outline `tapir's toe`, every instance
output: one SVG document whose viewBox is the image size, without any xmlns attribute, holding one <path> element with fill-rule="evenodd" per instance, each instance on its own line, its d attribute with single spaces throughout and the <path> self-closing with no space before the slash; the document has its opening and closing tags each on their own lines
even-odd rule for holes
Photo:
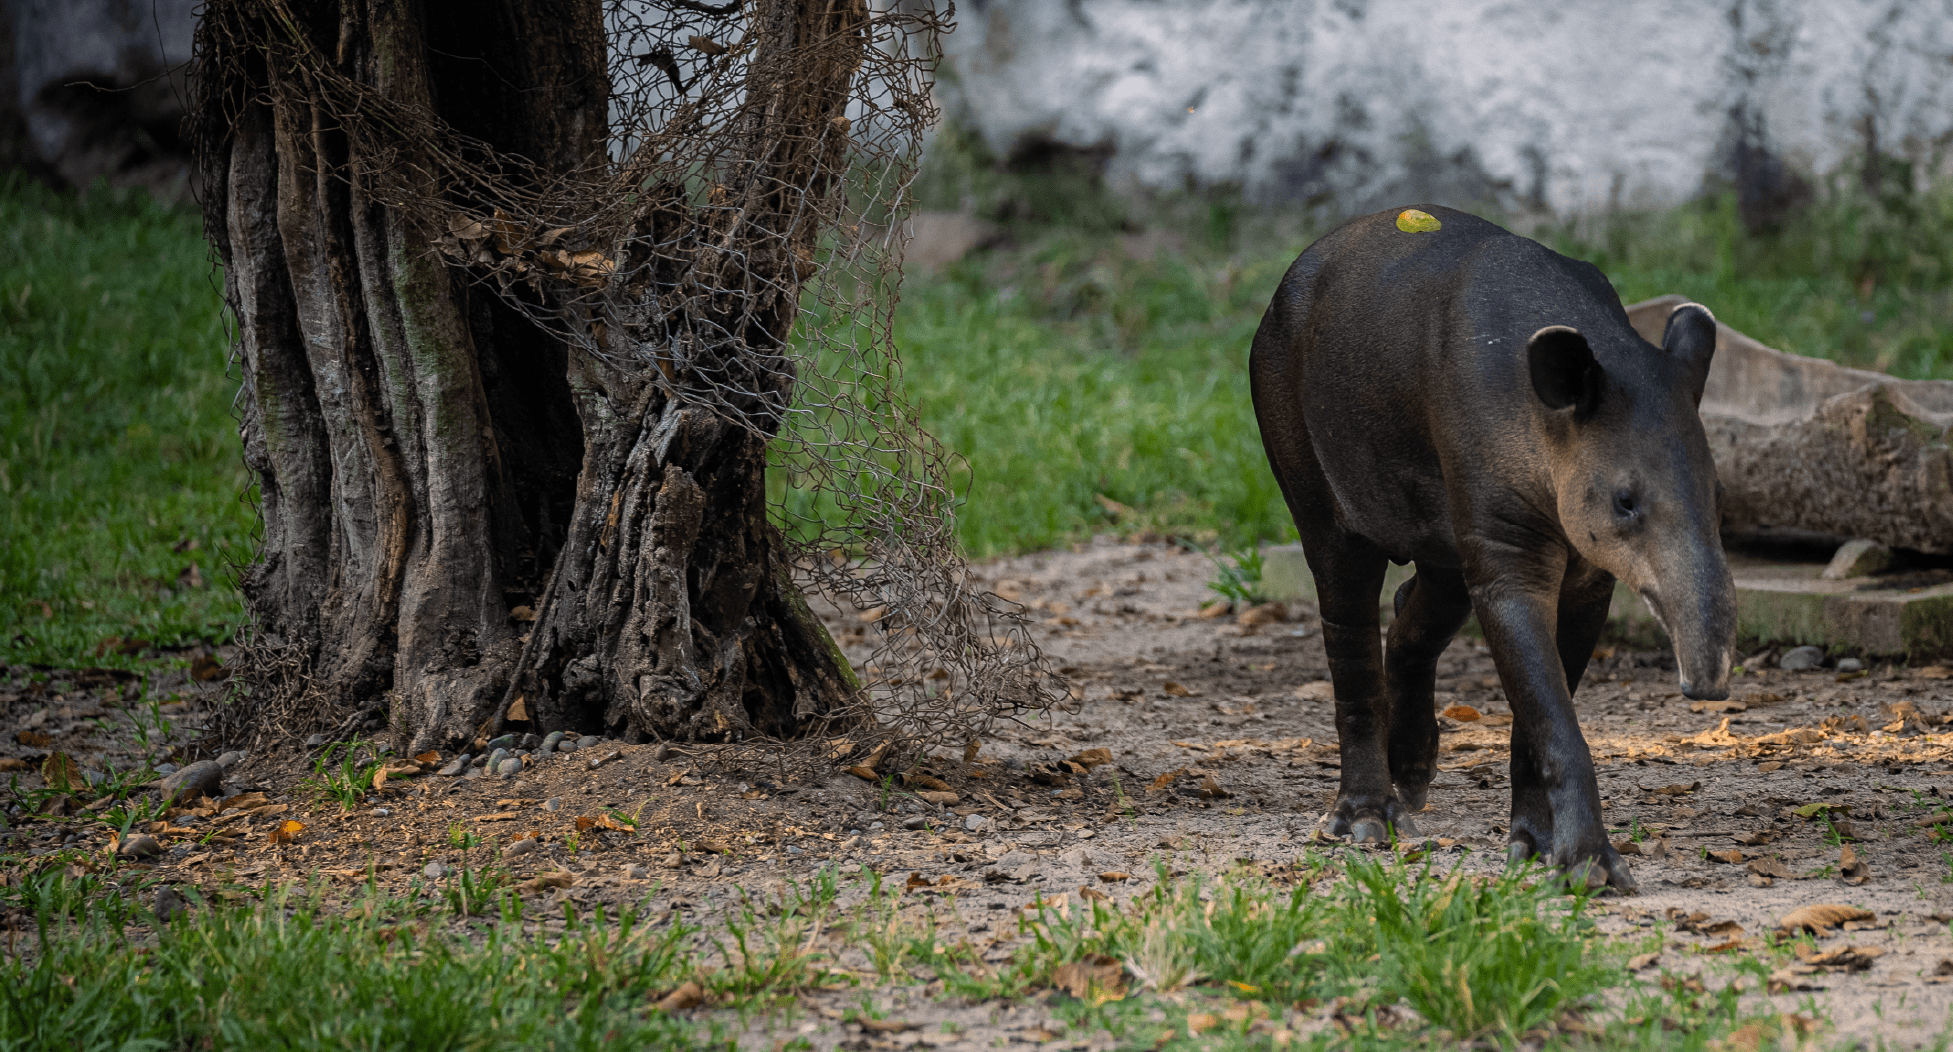
<svg viewBox="0 0 1953 1052">
<path fill-rule="evenodd" d="M 1385 844 L 1389 842 L 1389 826 L 1384 822 L 1374 818 L 1362 818 L 1353 823 L 1351 827 L 1352 841 L 1361 844 Z"/>
</svg>

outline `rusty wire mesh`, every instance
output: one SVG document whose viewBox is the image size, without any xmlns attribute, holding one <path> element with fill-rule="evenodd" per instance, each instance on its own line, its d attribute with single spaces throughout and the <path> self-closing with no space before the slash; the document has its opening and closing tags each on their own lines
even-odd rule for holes
<svg viewBox="0 0 1953 1052">
<path fill-rule="evenodd" d="M 858 10 L 865 46 L 841 33 L 809 42 L 786 39 L 768 19 L 791 3 L 606 0 L 603 11 L 611 98 L 603 163 L 568 172 L 500 152 L 345 71 L 298 32 L 286 0 L 212 2 L 204 17 L 251 9 L 234 31 L 261 35 L 228 47 L 267 55 L 270 91 L 298 92 L 350 142 L 348 177 L 357 192 L 417 225 L 449 266 L 562 337 L 577 361 L 645 375 L 690 408 L 770 438 L 769 510 L 792 552 L 796 586 L 847 621 L 867 627 L 858 704 L 833 726 L 871 724 L 916 746 L 959 746 L 1061 700 L 1015 605 L 975 588 L 954 542 L 956 455 L 925 432 L 904 397 L 892 328 L 909 194 L 925 132 L 938 116 L 930 91 L 946 19 L 932 0 L 832 0 Z M 777 109 L 792 104 L 797 82 L 831 78 L 834 63 L 853 64 L 844 116 L 789 135 Z M 784 151 L 805 151 L 807 178 L 792 186 L 739 178 L 739 167 Z M 772 297 L 791 297 L 792 338 L 770 339 L 757 315 Z M 757 195 L 768 195 L 780 223 L 745 223 Z"/>
</svg>

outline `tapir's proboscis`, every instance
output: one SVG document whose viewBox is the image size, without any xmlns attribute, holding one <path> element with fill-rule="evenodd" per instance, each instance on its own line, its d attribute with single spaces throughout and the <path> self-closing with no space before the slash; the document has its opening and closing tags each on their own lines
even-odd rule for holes
<svg viewBox="0 0 1953 1052">
<path fill-rule="evenodd" d="M 1512 710 L 1510 854 L 1537 857 L 1578 881 L 1632 889 L 1630 872 L 1607 839 L 1591 755 L 1571 703 L 1604 626 L 1617 579 L 1645 600 L 1673 641 L 1682 690 L 1690 699 L 1726 698 L 1736 626 L 1734 591 L 1718 532 L 1718 482 L 1698 410 L 1717 336 L 1713 315 L 1696 303 L 1674 309 L 1659 348 L 1638 335 L 1602 272 L 1469 214 L 1435 205 L 1353 219 L 1314 243 L 1288 270 L 1254 338 L 1250 374 L 1259 429 L 1316 582 L 1340 740 L 1341 785 L 1323 829 L 1362 842 L 1382 842 L 1425 805 L 1439 746 L 1433 694 L 1438 656 L 1475 611 Z M 1389 561 L 1415 564 L 1415 575 L 1398 590 L 1385 649 L 1377 603 Z"/>
</svg>

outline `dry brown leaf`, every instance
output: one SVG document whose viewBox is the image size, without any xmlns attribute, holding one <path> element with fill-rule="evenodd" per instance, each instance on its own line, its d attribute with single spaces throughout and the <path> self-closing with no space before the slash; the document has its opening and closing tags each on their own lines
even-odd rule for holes
<svg viewBox="0 0 1953 1052">
<path fill-rule="evenodd" d="M 1099 880 L 1110 883 L 1122 882 L 1131 879 L 1131 874 L 1124 871 L 1111 870 L 1102 872 L 1098 874 Z"/>
<path fill-rule="evenodd" d="M 1237 624 L 1248 627 L 1254 627 L 1276 623 L 1282 619 L 1286 609 L 1280 604 L 1270 603 L 1252 607 L 1237 616 Z"/>
<path fill-rule="evenodd" d="M 1060 966 L 1053 974 L 1052 981 L 1054 986 L 1074 997 L 1096 1003 L 1122 999 L 1126 993 L 1125 969 L 1116 958 L 1104 955 L 1089 955 L 1084 959 Z"/>
<path fill-rule="evenodd" d="M 1185 686 L 1175 681 L 1169 680 L 1164 682 L 1163 690 L 1167 695 L 1177 697 L 1191 697 L 1193 692 Z"/>
<path fill-rule="evenodd" d="M 525 696 L 518 696 L 511 704 L 506 715 L 507 720 L 527 722 L 531 717 L 527 711 Z"/>
<path fill-rule="evenodd" d="M 577 816 L 574 820 L 575 829 L 579 832 L 583 832 L 595 828 L 597 824 L 596 820 L 587 816 Z"/>
<path fill-rule="evenodd" d="M 972 739 L 964 746 L 964 763 L 971 764 L 975 762 L 982 745 L 981 741 L 977 739 Z"/>
<path fill-rule="evenodd" d="M 274 845 L 281 845 L 290 843 L 306 829 L 305 825 L 297 820 L 287 819 L 271 830 L 268 835 L 269 841 Z"/>
<path fill-rule="evenodd" d="M 1089 886 L 1081 886 L 1078 890 L 1080 897 L 1085 900 L 1097 902 L 1101 901 L 1106 902 L 1112 901 L 1111 897 L 1105 893 Z"/>
<path fill-rule="evenodd" d="M 880 777 L 873 768 L 863 765 L 857 765 L 847 769 L 847 773 L 865 781 L 874 782 Z M 674 776 L 673 782 L 682 775 Z"/>
<path fill-rule="evenodd" d="M 1634 956 L 1629 959 L 1627 966 L 1630 971 L 1639 971 L 1652 966 L 1661 958 L 1659 952 L 1651 952 Z"/>
<path fill-rule="evenodd" d="M 1779 923 L 1779 928 L 1785 932 L 1809 931 L 1817 935 L 1828 934 L 1831 928 L 1852 920 L 1867 920 L 1875 917 L 1874 913 L 1854 906 L 1839 904 L 1814 904 L 1799 908 L 1784 916 Z"/>
<path fill-rule="evenodd" d="M 1186 1019 L 1186 1026 L 1190 1037 L 1197 1037 L 1202 1031 L 1214 1029 L 1219 1026 L 1222 1020 L 1215 1014 L 1208 1012 L 1189 1013 Z"/>
<path fill-rule="evenodd" d="M 507 812 L 493 813 L 476 816 L 475 821 L 480 822 L 493 822 L 518 820 L 521 816 L 518 812 Z"/>
<path fill-rule="evenodd" d="M 518 883 L 515 887 L 521 894 L 535 894 L 551 888 L 566 888 L 573 885 L 573 875 L 565 871 L 543 872 L 528 880 Z"/>
<path fill-rule="evenodd" d="M 42 764 L 41 775 L 49 788 L 65 792 L 83 781 L 79 766 L 66 753 L 55 752 L 48 755 Z"/>
<path fill-rule="evenodd" d="M 1745 860 L 1744 854 L 1740 849 L 1733 848 L 1720 851 L 1708 852 L 1708 859 L 1727 864 L 1742 864 Z"/>
<path fill-rule="evenodd" d="M 1109 749 L 1098 747 L 1084 750 L 1069 758 L 1069 762 L 1076 764 L 1087 769 L 1100 765 L 1113 763 L 1113 756 Z"/>
<path fill-rule="evenodd" d="M 1155 794 L 1165 790 L 1181 777 L 1189 772 L 1183 767 L 1159 775 L 1151 782 L 1147 790 L 1148 795 Z"/>
<path fill-rule="evenodd" d="M 1201 797 L 1207 799 L 1223 799 L 1230 798 L 1234 795 L 1222 787 L 1211 773 L 1203 775 L 1200 792 Z"/>
<path fill-rule="evenodd" d="M 1750 873 L 1765 877 L 1787 879 L 1792 875 L 1779 859 L 1773 856 L 1754 859 L 1749 862 L 1747 868 Z"/>
<path fill-rule="evenodd" d="M 1873 960 L 1885 953 L 1883 948 L 1846 945 L 1821 952 L 1808 943 L 1799 943 L 1794 948 L 1797 955 L 1804 964 L 1817 967 L 1850 971 L 1857 971 L 1869 968 Z"/>
<path fill-rule="evenodd" d="M 903 776 L 905 784 L 912 787 L 938 792 L 953 792 L 952 786 L 940 779 L 926 774 L 916 773 L 910 773 Z"/>
<path fill-rule="evenodd" d="M 1847 885 L 1855 886 L 1864 884 L 1871 879 L 1871 872 L 1868 865 L 1856 852 L 1849 843 L 1842 845 L 1839 864 L 1841 877 Z"/>
<path fill-rule="evenodd" d="M 1465 705 L 1453 705 L 1445 709 L 1440 715 L 1461 722 L 1472 722 L 1482 719 L 1482 714 L 1473 707 Z"/>
<path fill-rule="evenodd" d="M 916 793 L 917 797 L 929 803 L 941 806 L 952 806 L 961 801 L 958 794 L 952 791 L 935 791 L 923 790 Z"/>
<path fill-rule="evenodd" d="M 33 730 L 23 730 L 14 735 L 17 743 L 32 748 L 43 749 L 47 748 L 53 744 L 53 738 L 45 733 Z"/>
<path fill-rule="evenodd" d="M 1769 831 L 1759 831 L 1735 837 L 1736 842 L 1740 845 L 1754 847 L 1767 845 L 1775 839 L 1775 834 Z"/>
<path fill-rule="evenodd" d="M 694 981 L 687 981 L 658 1001 L 655 1007 L 660 1011 L 671 1012 L 692 1008 L 704 1002 L 705 992 L 702 986 Z"/>
<path fill-rule="evenodd" d="M 1702 787 L 1699 780 L 1686 785 L 1674 784 L 1657 788 L 1649 791 L 1658 795 L 1678 796 L 1697 791 Z"/>
</svg>

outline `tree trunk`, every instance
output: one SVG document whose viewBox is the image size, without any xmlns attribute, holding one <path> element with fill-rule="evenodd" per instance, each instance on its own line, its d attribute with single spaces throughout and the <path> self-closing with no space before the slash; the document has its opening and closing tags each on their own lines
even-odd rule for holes
<svg viewBox="0 0 1953 1052">
<path fill-rule="evenodd" d="M 860 0 L 757 0 L 741 16 L 756 40 L 738 150 L 723 162 L 721 184 L 740 209 L 701 210 L 672 195 L 643 194 L 634 221 L 696 226 L 689 255 L 646 261 L 612 245 L 606 258 L 648 303 L 675 271 L 722 270 L 721 294 L 660 315 L 575 303 L 535 282 L 496 289 L 479 266 L 461 267 L 432 200 L 461 216 L 484 215 L 512 196 L 571 201 L 606 177 L 611 84 L 600 0 L 507 0 L 487 5 L 438 0 L 212 0 L 199 26 L 198 142 L 207 226 L 239 324 L 240 424 L 264 519 L 262 551 L 243 582 L 255 631 L 248 709 L 264 734 L 305 733 L 381 707 L 396 750 L 447 749 L 503 727 L 717 740 L 755 733 L 788 737 L 848 710 L 853 673 L 794 589 L 782 540 L 766 518 L 765 450 L 794 392 L 784 353 L 818 229 L 805 202 L 831 191 L 844 110 L 865 38 Z M 736 334 L 715 360 L 651 366 L 601 352 L 606 330 L 652 343 L 691 326 Z M 548 261 L 550 243 L 528 228 L 491 241 L 509 260 Z M 827 60 L 796 81 L 780 76 L 787 58 L 825 40 Z M 682 391 L 744 376 L 743 401 L 685 399 Z M 462 155 L 480 166 L 475 182 L 447 177 Z M 401 116 L 422 115 L 442 139 Z"/>
</svg>

